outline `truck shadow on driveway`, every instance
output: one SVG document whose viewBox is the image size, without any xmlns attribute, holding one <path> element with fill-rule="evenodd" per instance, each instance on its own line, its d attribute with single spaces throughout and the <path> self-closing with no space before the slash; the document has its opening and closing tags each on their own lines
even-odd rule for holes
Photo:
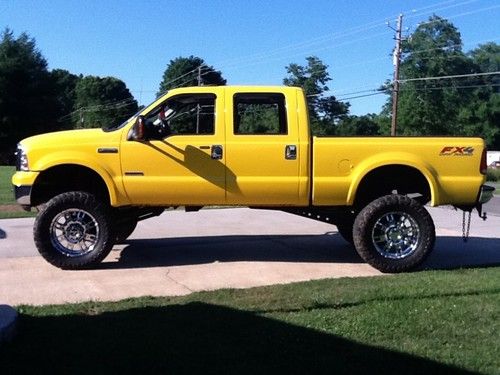
<svg viewBox="0 0 500 375">
<path fill-rule="evenodd" d="M 500 238 L 470 237 L 467 243 L 464 243 L 461 237 L 443 236 L 437 236 L 435 249 L 423 265 L 424 269 L 448 269 L 465 268 L 489 266 L 500 266 Z"/>
<path fill-rule="evenodd" d="M 302 262 L 323 263 L 364 263 L 351 245 L 344 241 L 340 235 L 335 232 L 328 232 L 322 235 L 246 235 L 190 237 L 128 240 L 120 254 L 118 262 L 106 262 L 96 266 L 100 269 L 121 269 L 205 264 L 216 262 L 283 262 L 298 263 Z M 486 238 L 472 237 L 465 245 L 459 237 L 444 236 L 437 238 L 435 249 L 423 265 L 421 269 L 448 269 L 500 265 L 500 238 Z"/>
<path fill-rule="evenodd" d="M 350 245 L 346 242 L 335 232 L 322 235 L 243 235 L 188 237 L 152 239 L 129 239 L 120 254 L 118 262 L 107 262 L 97 266 L 101 268 L 130 268 L 153 267 L 206 264 L 216 262 L 240 262 L 244 261 L 283 262 L 307 262 L 328 263 L 335 262 L 364 263 Z"/>
</svg>

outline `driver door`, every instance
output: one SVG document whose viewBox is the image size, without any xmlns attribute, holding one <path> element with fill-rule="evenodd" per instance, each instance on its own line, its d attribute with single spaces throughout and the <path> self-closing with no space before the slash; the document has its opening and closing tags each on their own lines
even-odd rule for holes
<svg viewBox="0 0 500 375">
<path fill-rule="evenodd" d="M 124 187 L 131 202 L 136 205 L 197 205 L 224 204 L 226 199 L 225 187 L 224 116 L 217 116 L 217 108 L 223 108 L 223 95 L 217 95 L 212 88 L 211 92 L 203 93 L 178 95 L 166 99 L 166 101 L 145 115 L 148 140 L 142 141 L 123 141 L 121 155 Z"/>
</svg>

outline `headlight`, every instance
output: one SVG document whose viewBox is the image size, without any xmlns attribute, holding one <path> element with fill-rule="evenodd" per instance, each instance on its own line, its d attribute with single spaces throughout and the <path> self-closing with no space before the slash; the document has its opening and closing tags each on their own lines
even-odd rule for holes
<svg viewBox="0 0 500 375">
<path fill-rule="evenodd" d="M 16 159 L 16 170 L 19 171 L 27 171 L 29 170 L 28 159 L 26 153 L 26 152 L 21 144 L 17 144 Z"/>
</svg>

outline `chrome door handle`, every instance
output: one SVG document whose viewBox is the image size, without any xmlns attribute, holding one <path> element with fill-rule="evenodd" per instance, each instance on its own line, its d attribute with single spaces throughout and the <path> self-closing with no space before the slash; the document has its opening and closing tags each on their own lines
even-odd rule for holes
<svg viewBox="0 0 500 375">
<path fill-rule="evenodd" d="M 295 145 L 287 145 L 285 149 L 285 159 L 290 160 L 296 160 L 297 156 L 297 146 Z"/>
<path fill-rule="evenodd" d="M 219 160 L 223 158 L 223 149 L 222 145 L 212 145 L 211 150 L 211 158 L 217 160 Z"/>
</svg>

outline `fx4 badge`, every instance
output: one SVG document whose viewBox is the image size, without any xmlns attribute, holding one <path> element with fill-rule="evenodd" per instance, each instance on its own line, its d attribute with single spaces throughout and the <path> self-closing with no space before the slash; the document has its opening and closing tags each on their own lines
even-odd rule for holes
<svg viewBox="0 0 500 375">
<path fill-rule="evenodd" d="M 474 148 L 469 146 L 457 147 L 459 146 L 446 146 L 440 151 L 440 156 L 472 156 L 474 153 Z"/>
</svg>

